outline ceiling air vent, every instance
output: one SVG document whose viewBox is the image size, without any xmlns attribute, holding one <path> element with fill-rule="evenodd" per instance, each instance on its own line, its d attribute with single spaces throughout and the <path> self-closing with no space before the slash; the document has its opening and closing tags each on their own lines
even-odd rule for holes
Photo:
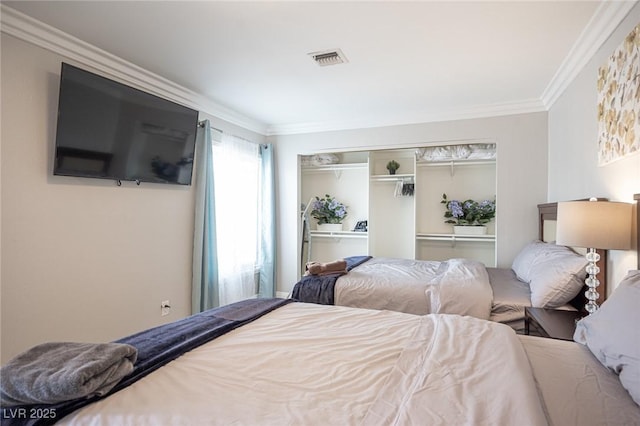
<svg viewBox="0 0 640 426">
<path fill-rule="evenodd" d="M 334 49 L 318 52 L 308 53 L 319 66 L 326 66 L 339 64 L 349 62 L 345 56 L 340 49 Z"/>
</svg>

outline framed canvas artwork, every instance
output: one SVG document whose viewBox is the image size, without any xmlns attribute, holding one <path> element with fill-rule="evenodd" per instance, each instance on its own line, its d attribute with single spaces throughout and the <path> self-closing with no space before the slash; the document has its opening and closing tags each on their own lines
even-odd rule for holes
<svg viewBox="0 0 640 426">
<path fill-rule="evenodd" d="M 600 166 L 605 165 L 630 155 L 640 152 L 640 23 L 627 36 L 623 42 L 603 66 L 599 69 L 597 82 L 598 96 L 598 162 Z"/>
</svg>

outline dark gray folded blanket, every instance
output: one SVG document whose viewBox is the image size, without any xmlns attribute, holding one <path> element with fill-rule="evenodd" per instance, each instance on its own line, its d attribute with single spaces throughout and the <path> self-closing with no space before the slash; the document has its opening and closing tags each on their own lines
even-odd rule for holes
<svg viewBox="0 0 640 426">
<path fill-rule="evenodd" d="M 54 342 L 38 345 L 15 357 L 0 369 L 0 403 L 4 408 L 23 404 L 52 403 L 106 394 L 125 376 L 133 371 L 137 355 L 137 349 L 131 345 L 118 343 L 104 343 L 100 344 L 63 342 Z"/>
</svg>

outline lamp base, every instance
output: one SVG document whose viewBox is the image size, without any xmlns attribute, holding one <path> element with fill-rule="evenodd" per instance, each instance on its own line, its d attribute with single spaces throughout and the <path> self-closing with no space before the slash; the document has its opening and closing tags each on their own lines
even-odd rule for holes
<svg viewBox="0 0 640 426">
<path fill-rule="evenodd" d="M 600 260 L 600 256 L 594 248 L 589 248 L 586 257 L 587 261 L 589 262 L 586 268 L 587 276 L 585 283 L 588 288 L 584 294 L 587 300 L 585 307 L 585 310 L 590 314 L 596 312 L 599 308 L 596 302 L 600 296 L 596 289 L 600 283 L 596 276 L 600 272 L 600 268 L 597 266 L 597 262 Z"/>
</svg>

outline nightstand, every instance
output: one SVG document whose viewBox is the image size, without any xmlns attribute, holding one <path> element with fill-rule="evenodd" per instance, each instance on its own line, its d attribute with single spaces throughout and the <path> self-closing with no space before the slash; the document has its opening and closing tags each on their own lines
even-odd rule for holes
<svg viewBox="0 0 640 426">
<path fill-rule="evenodd" d="M 564 340 L 573 340 L 573 335 L 575 331 L 577 319 L 578 320 L 584 317 L 583 313 L 576 311 L 571 311 L 529 307 L 525 307 L 525 334 L 529 335 L 532 327 L 543 337 Z"/>
</svg>

